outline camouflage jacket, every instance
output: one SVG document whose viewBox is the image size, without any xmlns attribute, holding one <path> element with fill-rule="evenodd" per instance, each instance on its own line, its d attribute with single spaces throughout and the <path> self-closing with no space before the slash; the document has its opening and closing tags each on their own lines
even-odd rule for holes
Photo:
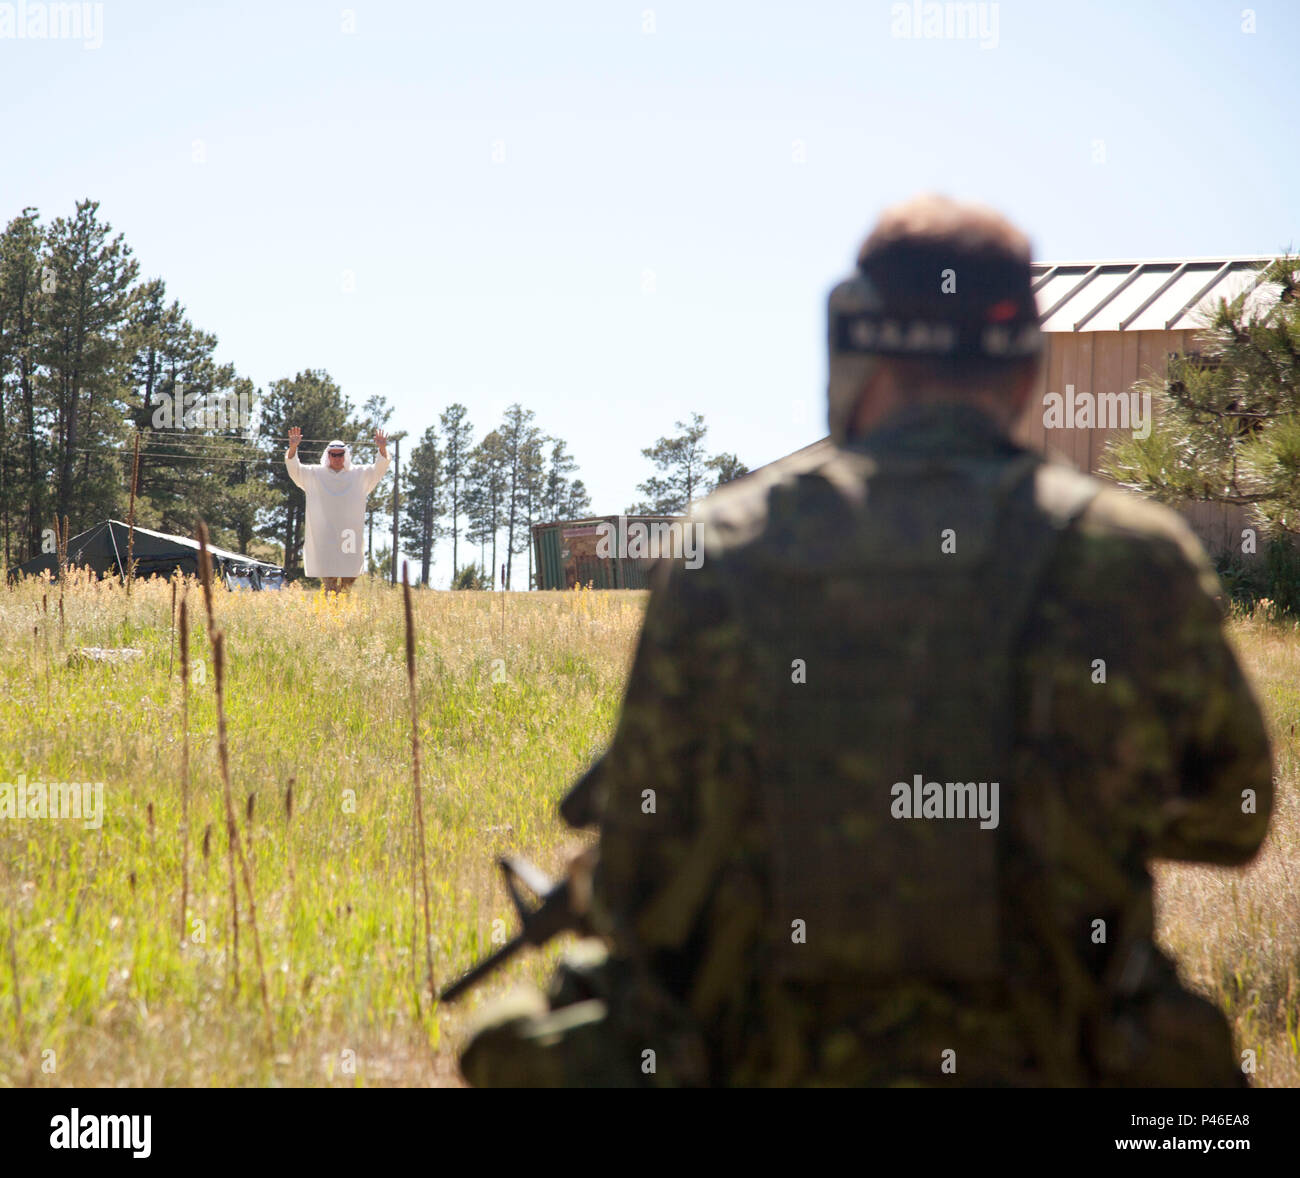
<svg viewBox="0 0 1300 1178">
<path fill-rule="evenodd" d="M 873 509 L 875 459 L 952 455 L 997 467 L 1027 458 L 983 413 L 953 407 L 909 410 L 842 450 L 823 443 L 710 496 L 693 516 L 705 538 L 703 567 L 671 566 L 652 591 L 616 734 L 588 783 L 601 830 L 592 917 L 618 954 L 655 981 L 698 1031 L 706 1064 L 681 1082 L 721 1084 L 1058 1084 L 1219 1083 L 1230 1053 L 1222 1018 L 1179 990 L 1171 964 L 1154 949 L 1150 859 L 1159 857 L 1229 865 L 1249 861 L 1264 837 L 1272 800 L 1272 762 L 1260 710 L 1223 635 L 1216 577 L 1195 539 L 1176 514 L 1141 498 L 1102 486 L 1054 546 L 1027 605 L 1012 660 L 1013 780 L 996 846 L 997 965 L 988 978 L 954 981 L 917 972 L 791 978 L 775 967 L 792 925 L 778 902 L 773 863 L 787 828 L 773 823 L 758 772 L 772 665 L 748 604 L 772 604 L 764 567 L 818 550 L 827 511 L 851 522 Z M 842 730 L 802 729 L 810 757 L 821 744 L 852 748 L 851 712 L 827 718 Z M 812 492 L 777 526 L 774 505 L 795 485 Z M 890 892 L 900 897 L 914 880 L 904 866 Z M 878 619 L 860 617 L 865 634 Z"/>
</svg>

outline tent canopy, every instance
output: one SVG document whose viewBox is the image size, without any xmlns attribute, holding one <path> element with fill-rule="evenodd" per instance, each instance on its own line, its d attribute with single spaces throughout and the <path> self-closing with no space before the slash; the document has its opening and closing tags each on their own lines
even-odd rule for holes
<svg viewBox="0 0 1300 1178">
<path fill-rule="evenodd" d="M 136 526 L 132 555 L 138 577 L 161 576 L 169 578 L 176 569 L 190 575 L 198 575 L 199 543 L 187 537 L 167 534 Z M 85 566 L 99 575 L 121 575 L 127 561 L 130 528 L 125 523 L 112 519 L 70 538 L 67 547 L 68 565 Z M 209 544 L 214 574 L 221 577 L 230 588 L 270 589 L 283 587 L 283 569 L 277 566 Z M 57 554 L 38 555 L 13 571 L 22 575 L 37 575 L 48 570 L 55 579 L 58 572 Z"/>
</svg>

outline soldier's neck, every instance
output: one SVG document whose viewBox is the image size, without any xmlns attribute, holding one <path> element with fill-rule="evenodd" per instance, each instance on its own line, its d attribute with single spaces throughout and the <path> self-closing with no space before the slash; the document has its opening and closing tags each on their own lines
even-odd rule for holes
<svg viewBox="0 0 1300 1178">
<path fill-rule="evenodd" d="M 949 452 L 995 451 L 1016 448 L 1003 424 L 978 404 L 953 401 L 931 401 L 898 407 L 883 417 L 868 430 L 850 435 L 845 444 L 850 448 L 868 451 L 896 453 L 942 450 Z"/>
</svg>

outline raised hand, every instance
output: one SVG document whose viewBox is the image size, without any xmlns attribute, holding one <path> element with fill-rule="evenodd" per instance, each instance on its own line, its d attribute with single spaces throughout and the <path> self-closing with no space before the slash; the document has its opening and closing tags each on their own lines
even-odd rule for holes
<svg viewBox="0 0 1300 1178">
<path fill-rule="evenodd" d="M 288 457 L 293 457 L 297 452 L 302 436 L 302 432 L 301 428 L 295 426 L 289 428 L 288 434 L 289 442 Z"/>
<path fill-rule="evenodd" d="M 387 457 L 387 445 L 388 439 L 386 433 L 381 429 L 376 429 L 374 433 L 374 440 L 382 457 Z"/>
</svg>

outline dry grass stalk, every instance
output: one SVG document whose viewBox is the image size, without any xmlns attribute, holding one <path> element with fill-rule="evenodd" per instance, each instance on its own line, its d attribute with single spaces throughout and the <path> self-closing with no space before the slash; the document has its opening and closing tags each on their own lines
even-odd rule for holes
<svg viewBox="0 0 1300 1178">
<path fill-rule="evenodd" d="M 219 758 L 228 830 L 228 849 L 239 861 L 249 907 L 249 922 L 252 930 L 266 1030 L 268 1050 L 273 1047 L 274 1039 L 266 977 L 258 929 L 252 874 L 248 859 L 240 842 L 230 780 L 229 757 L 224 708 L 225 637 L 223 631 L 216 630 L 212 605 L 211 574 L 211 559 L 208 550 L 208 530 L 204 521 L 199 521 L 200 565 L 204 581 L 203 587 L 208 614 L 210 640 L 213 652 Z M 235 881 L 232 863 L 231 868 L 231 883 L 233 891 Z"/>
<path fill-rule="evenodd" d="M 176 613 L 177 580 L 179 570 L 171 577 L 171 604 L 169 646 L 169 683 L 173 672 L 175 648 Z"/>
<path fill-rule="evenodd" d="M 284 909 L 285 942 L 292 969 L 293 959 L 293 929 L 297 900 L 292 835 L 294 777 L 290 776 L 287 783 L 284 796 L 285 830 L 285 849 L 287 870 L 288 896 Z"/>
<path fill-rule="evenodd" d="M 134 447 L 134 454 L 128 520 L 128 554 L 126 576 L 126 586 L 127 596 L 130 596 L 134 572 L 133 551 L 135 508 L 138 483 L 140 437 L 138 428 L 135 432 Z"/>
<path fill-rule="evenodd" d="M 287 784 L 284 798 L 285 820 L 286 818 L 285 837 L 288 880 L 291 904 L 294 894 L 295 882 L 292 837 L 293 797 L 294 777 L 290 777 Z"/>
<path fill-rule="evenodd" d="M 47 712 L 51 706 L 51 671 L 50 664 L 51 660 L 48 627 L 46 627 L 44 650 L 45 654 L 44 664 L 47 702 Z M 39 623 L 33 623 L 33 662 L 38 659 L 41 646 L 40 637 L 41 629 Z M 37 617 L 41 616 L 38 608 Z"/>
<path fill-rule="evenodd" d="M 180 911 L 180 943 L 185 944 L 189 880 L 189 727 L 188 708 L 189 682 L 189 631 L 186 593 L 181 600 L 179 623 L 181 650 L 182 706 L 182 818 L 181 829 L 182 851 L 182 889 Z M 205 832 L 204 855 L 207 858 L 207 837 Z M 173 580 L 172 595 L 174 604 L 176 586 Z"/>
<path fill-rule="evenodd" d="M 406 635 L 406 660 L 411 718 L 413 768 L 413 788 L 416 841 L 414 847 L 414 856 L 418 861 L 418 872 L 423 894 L 423 902 L 427 975 L 426 982 L 429 992 L 433 993 L 434 981 L 432 952 L 431 914 L 425 849 L 426 843 L 421 791 L 420 748 L 418 729 L 418 706 L 415 665 L 415 636 L 407 562 L 403 560 L 403 586 Z"/>
<path fill-rule="evenodd" d="M 255 847 L 253 835 L 253 827 L 255 792 L 250 792 L 247 797 L 245 821 L 246 825 L 245 844 L 246 852 L 250 865 L 255 868 L 256 861 L 255 854 Z"/>
<path fill-rule="evenodd" d="M 210 639 L 215 630 L 214 610 L 212 592 L 212 570 L 211 557 L 207 547 L 208 533 L 205 522 L 199 521 L 198 527 L 200 543 L 199 562 L 199 570 Z"/>
<path fill-rule="evenodd" d="M 15 1032 L 20 1045 L 24 1043 L 24 1029 L 18 961 L 15 932 L 17 919 L 15 910 L 11 899 L 8 935 L 8 946 L 13 987 Z"/>
<path fill-rule="evenodd" d="M 69 522 L 66 514 L 63 518 L 62 528 L 60 528 L 57 514 L 55 518 L 56 549 L 60 590 L 59 603 L 60 631 L 60 647 L 64 646 L 65 640 L 64 594 L 68 571 L 67 554 L 67 548 L 69 537 Z"/>
<path fill-rule="evenodd" d="M 235 868 L 235 850 L 238 838 L 228 780 L 224 785 L 227 816 L 227 861 L 232 917 L 232 961 L 234 994 L 238 994 L 240 982 L 239 959 L 239 912 L 237 878 Z M 215 660 L 217 656 L 217 640 L 211 584 L 212 580 L 211 558 L 208 549 L 208 532 L 204 521 L 199 521 L 198 528 L 200 544 L 199 571 L 204 600 L 208 634 Z M 224 764 L 225 751 L 224 734 L 223 682 L 224 658 L 216 674 L 218 709 L 219 752 Z"/>
</svg>

